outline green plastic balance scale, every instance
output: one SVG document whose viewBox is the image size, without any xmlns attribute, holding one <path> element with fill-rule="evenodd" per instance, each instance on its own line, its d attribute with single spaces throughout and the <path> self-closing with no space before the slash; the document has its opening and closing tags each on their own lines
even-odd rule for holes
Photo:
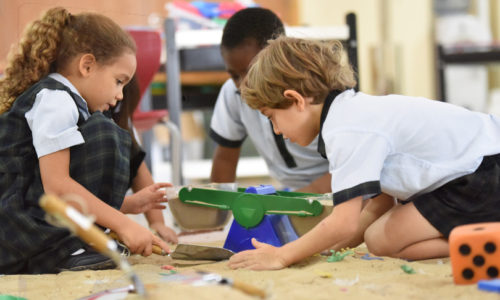
<svg viewBox="0 0 500 300">
<path fill-rule="evenodd" d="M 250 228 L 258 225 L 266 214 L 276 214 L 305 216 L 317 216 L 322 213 L 323 207 L 319 201 L 314 199 L 324 199 L 325 195 L 321 194 L 276 191 L 276 194 L 268 195 L 245 193 L 245 188 L 239 188 L 238 191 L 226 191 L 207 188 L 185 187 L 179 191 L 179 199 L 185 203 L 216 208 L 224 210 L 232 210 L 235 220 L 242 226 L 246 228 Z"/>
</svg>

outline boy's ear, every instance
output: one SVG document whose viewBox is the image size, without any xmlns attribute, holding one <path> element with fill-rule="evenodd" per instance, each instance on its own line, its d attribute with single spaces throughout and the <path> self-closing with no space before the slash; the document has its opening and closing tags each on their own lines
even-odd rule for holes
<svg viewBox="0 0 500 300">
<path fill-rule="evenodd" d="M 283 94 L 285 98 L 291 100 L 296 104 L 300 111 L 304 109 L 306 104 L 306 100 L 301 94 L 294 90 L 288 89 L 284 91 Z"/>
<path fill-rule="evenodd" d="M 96 67 L 97 63 L 96 62 L 95 56 L 91 54 L 85 54 L 80 58 L 78 66 L 80 74 L 84 77 L 90 76 L 88 75 L 92 72 L 93 72 Z"/>
</svg>

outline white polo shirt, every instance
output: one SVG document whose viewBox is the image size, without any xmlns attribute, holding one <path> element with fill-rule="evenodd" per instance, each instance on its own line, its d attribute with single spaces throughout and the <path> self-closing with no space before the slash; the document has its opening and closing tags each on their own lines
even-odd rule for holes
<svg viewBox="0 0 500 300">
<path fill-rule="evenodd" d="M 351 90 L 347 90 L 336 97 L 328 109 L 327 100 L 323 109 L 328 111 L 322 127 L 321 136 L 323 138 L 332 176 L 332 190 L 336 204 L 358 196 L 368 197 L 381 191 L 402 200 L 431 191 L 458 177 L 472 173 L 478 168 L 484 156 L 500 153 L 500 118 L 482 113 L 470 111 L 464 108 L 443 102 L 419 98 L 395 95 L 381 96 L 372 96 Z"/>
<path fill-rule="evenodd" d="M 211 121 L 210 135 L 219 145 L 227 147 L 240 147 L 246 137 L 250 137 L 256 149 L 265 161 L 270 171 L 270 175 L 286 187 L 297 189 L 308 185 L 314 180 L 328 172 L 328 162 L 317 151 L 317 137 L 308 147 L 302 147 L 274 135 L 270 121 L 257 110 L 251 109 L 241 98 L 233 81 L 229 79 L 223 84 L 216 103 Z"/>
<path fill-rule="evenodd" d="M 78 128 L 79 111 L 86 120 L 90 115 L 86 102 L 84 101 L 84 107 L 79 108 L 71 96 L 66 91 L 58 90 L 42 89 L 37 95 L 32 108 L 24 114 L 32 133 L 34 147 L 39 158 L 45 155 L 50 154 L 85 142 Z M 71 89 L 75 94 L 80 95 L 77 90 L 69 80 L 60 74 L 53 73 L 48 76 L 53 78 Z"/>
</svg>

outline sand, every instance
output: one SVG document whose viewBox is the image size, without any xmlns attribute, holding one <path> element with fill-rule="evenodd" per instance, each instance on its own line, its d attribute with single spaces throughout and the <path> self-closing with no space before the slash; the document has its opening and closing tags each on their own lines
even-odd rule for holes
<svg viewBox="0 0 500 300">
<path fill-rule="evenodd" d="M 234 287 L 214 284 L 202 285 L 195 281 L 193 285 L 180 279 L 194 279 L 195 270 L 216 273 L 238 282 L 242 282 L 265 292 L 268 299 L 418 299 L 424 300 L 437 299 L 500 299 L 500 294 L 477 290 L 477 284 L 465 285 L 454 285 L 449 259 L 439 259 L 411 262 L 385 257 L 381 260 L 367 260 L 360 258 L 368 251 L 362 246 L 354 249 L 354 255 L 348 255 L 340 262 L 327 262 L 327 256 L 314 256 L 300 263 L 279 271 L 266 271 L 232 270 L 227 266 L 227 261 L 216 262 L 204 261 L 186 261 L 174 260 L 166 256 L 153 255 L 149 257 L 131 256 L 129 260 L 140 278 L 146 285 L 150 299 L 258 299 L 258 297 L 249 295 Z M 56 275 L 9 275 L 0 277 L 0 294 L 5 294 L 24 297 L 28 299 L 76 299 L 108 289 L 127 286 L 129 282 L 124 274 L 119 270 L 98 271 L 64 272 Z M 174 274 L 160 267 L 172 264 L 178 273 Z M 407 265 L 414 269 L 414 274 L 405 273 L 400 266 Z M 140 299 L 136 294 L 128 294 L 125 299 Z"/>
</svg>

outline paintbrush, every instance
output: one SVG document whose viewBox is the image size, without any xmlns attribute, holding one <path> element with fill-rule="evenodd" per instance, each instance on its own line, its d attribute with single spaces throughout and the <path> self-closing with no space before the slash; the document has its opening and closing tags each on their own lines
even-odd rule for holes
<svg viewBox="0 0 500 300">
<path fill-rule="evenodd" d="M 39 202 L 40 206 L 49 214 L 53 216 L 64 224 L 81 239 L 98 251 L 108 256 L 125 272 L 132 282 L 134 287 L 134 292 L 144 297 L 146 296 L 146 291 L 144 286 L 126 259 L 119 254 L 116 242 L 107 236 L 104 232 L 94 225 L 92 220 L 82 214 L 73 207 L 69 205 L 61 199 L 52 195 L 43 195 Z"/>
<path fill-rule="evenodd" d="M 266 299 L 266 292 L 256 287 L 243 282 L 224 277 L 220 275 L 215 273 L 211 273 L 199 270 L 195 270 L 201 277 L 203 281 L 208 283 L 210 282 L 214 282 L 218 284 L 224 285 L 228 285 L 245 293 L 249 295 L 256 296 L 260 297 L 262 299 Z"/>
</svg>

